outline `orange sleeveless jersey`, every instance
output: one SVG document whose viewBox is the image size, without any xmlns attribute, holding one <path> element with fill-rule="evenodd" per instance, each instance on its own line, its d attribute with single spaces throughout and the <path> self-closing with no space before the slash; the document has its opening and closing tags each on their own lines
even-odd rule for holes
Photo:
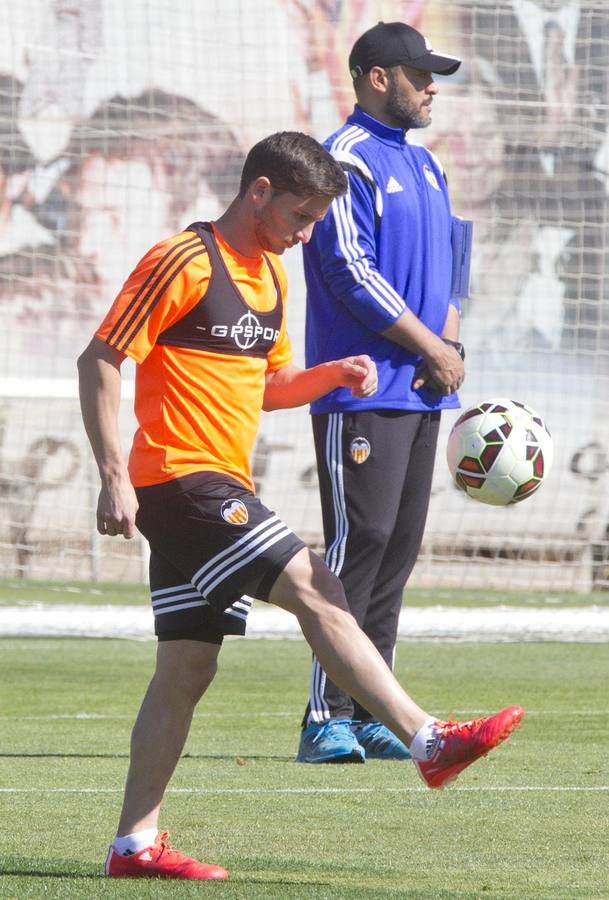
<svg viewBox="0 0 609 900">
<path fill-rule="evenodd" d="M 129 473 L 134 486 L 158 484 L 195 471 L 206 470 L 224 473 L 254 489 L 249 462 L 260 420 L 266 371 L 275 371 L 293 362 L 291 347 L 286 329 L 285 310 L 287 279 L 279 257 L 269 254 L 283 296 L 284 310 L 279 336 L 267 358 L 217 353 L 156 344 L 158 335 L 189 312 L 206 294 L 211 268 L 206 247 L 195 232 L 184 231 L 159 243 L 148 252 L 131 273 L 95 335 L 136 361 L 135 413 L 139 424 L 129 458 Z M 241 256 L 228 245 L 214 227 L 217 244 L 232 280 L 251 310 L 265 313 L 275 307 L 278 295 L 265 258 L 253 259 Z"/>
</svg>

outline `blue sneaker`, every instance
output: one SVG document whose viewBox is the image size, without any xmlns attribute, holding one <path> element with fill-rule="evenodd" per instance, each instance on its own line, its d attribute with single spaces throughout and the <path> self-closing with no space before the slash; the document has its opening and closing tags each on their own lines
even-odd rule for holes
<svg viewBox="0 0 609 900">
<path fill-rule="evenodd" d="M 402 760 L 408 760 L 412 758 L 408 749 L 404 743 L 384 725 L 377 721 L 372 721 L 356 726 L 353 730 L 356 740 L 364 748 L 367 759 Z"/>
<path fill-rule="evenodd" d="M 302 731 L 296 761 L 310 763 L 365 763 L 365 753 L 363 749 L 358 743 L 351 729 L 351 721 L 347 719 L 331 719 L 323 723 L 313 723 Z"/>
</svg>

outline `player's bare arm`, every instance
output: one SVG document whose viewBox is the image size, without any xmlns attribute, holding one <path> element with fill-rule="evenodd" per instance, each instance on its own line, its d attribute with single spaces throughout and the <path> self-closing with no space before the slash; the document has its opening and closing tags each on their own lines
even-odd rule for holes
<svg viewBox="0 0 609 900">
<path fill-rule="evenodd" d="M 101 482 L 97 511 L 97 528 L 100 533 L 112 536 L 121 535 L 129 539 L 135 535 L 135 518 L 138 506 L 135 492 L 131 484 L 120 442 L 118 427 L 118 417 L 121 389 L 121 377 L 120 368 L 125 355 L 94 337 L 78 360 L 80 402 L 84 424 L 98 466 Z"/>
<path fill-rule="evenodd" d="M 310 402 L 339 387 L 349 387 L 356 397 L 370 397 L 377 391 L 377 375 L 376 366 L 369 356 L 361 355 L 328 362 L 309 369 L 301 369 L 292 365 L 286 366 L 274 372 L 267 373 L 263 407 L 267 411 L 275 409 L 297 407 Z"/>
</svg>

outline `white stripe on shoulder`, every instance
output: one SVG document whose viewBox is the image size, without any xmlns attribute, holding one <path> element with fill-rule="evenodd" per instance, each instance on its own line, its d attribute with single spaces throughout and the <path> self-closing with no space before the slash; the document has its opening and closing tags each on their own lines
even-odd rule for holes
<svg viewBox="0 0 609 900">
<path fill-rule="evenodd" d="M 332 153 L 333 158 L 340 163 L 343 163 L 348 165 L 360 172 L 366 178 L 375 183 L 373 175 L 370 169 L 360 157 L 345 150 L 337 150 Z"/>
<path fill-rule="evenodd" d="M 358 155 L 351 152 L 356 145 L 370 139 L 370 133 L 357 126 L 352 126 L 337 136 L 330 148 L 331 155 L 340 163 L 352 166 L 374 185 L 375 193 L 375 211 L 380 218 L 383 212 L 383 198 L 380 188 L 377 184 L 372 172 L 364 160 Z"/>
<path fill-rule="evenodd" d="M 339 247 L 347 266 L 356 282 L 364 287 L 379 306 L 392 316 L 396 318 L 404 312 L 406 305 L 404 300 L 370 263 L 370 261 L 360 243 L 357 228 L 353 215 L 350 192 L 333 201 L 331 209 L 335 222 Z"/>
<path fill-rule="evenodd" d="M 338 243 L 346 263 L 355 281 L 363 286 L 377 303 L 388 313 L 396 318 L 404 312 L 406 305 L 404 300 L 370 263 L 359 243 L 358 233 L 353 214 L 350 191 L 346 194 L 334 200 L 331 207 L 337 230 Z M 352 126 L 339 134 L 331 146 L 329 151 L 337 161 L 352 165 L 375 184 L 375 208 L 378 215 L 382 217 L 383 207 L 382 193 L 366 163 L 357 155 L 350 152 L 355 145 L 370 138 L 369 133 L 358 127 Z"/>
<path fill-rule="evenodd" d="M 358 126 L 350 126 L 337 135 L 330 147 L 330 152 L 333 156 L 335 152 L 340 152 L 349 149 L 356 144 L 369 139 L 370 135 L 365 130 Z"/>
</svg>

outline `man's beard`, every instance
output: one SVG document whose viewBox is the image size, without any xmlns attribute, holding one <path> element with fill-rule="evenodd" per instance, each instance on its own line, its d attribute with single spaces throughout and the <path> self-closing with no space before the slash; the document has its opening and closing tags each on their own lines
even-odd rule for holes
<svg viewBox="0 0 609 900">
<path fill-rule="evenodd" d="M 428 109 L 423 111 L 401 93 L 398 87 L 396 73 L 389 69 L 389 88 L 386 101 L 385 112 L 396 122 L 398 127 L 408 130 L 414 128 L 425 128 L 432 122 Z"/>
</svg>

